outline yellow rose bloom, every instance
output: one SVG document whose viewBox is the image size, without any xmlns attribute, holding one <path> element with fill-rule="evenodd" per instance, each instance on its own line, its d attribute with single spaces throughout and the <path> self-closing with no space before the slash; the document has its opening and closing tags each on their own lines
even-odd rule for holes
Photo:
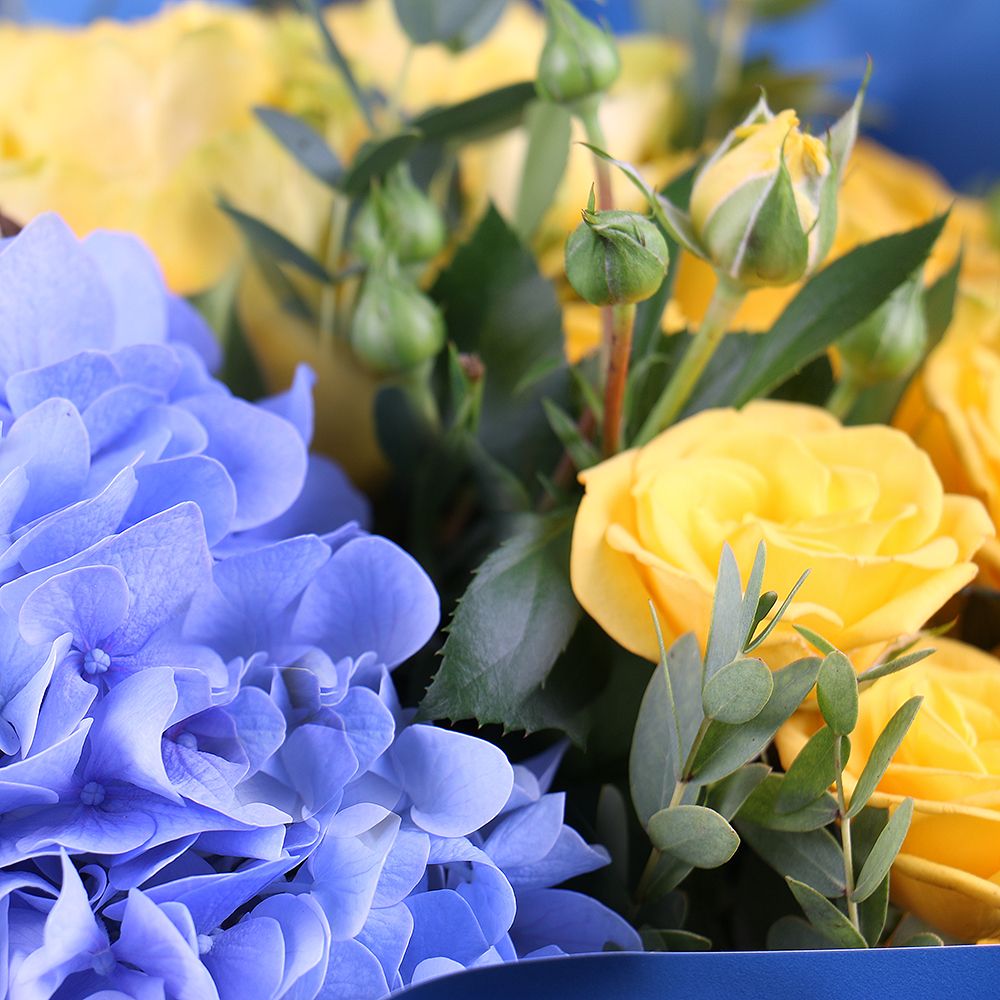
<svg viewBox="0 0 1000 1000">
<path fill-rule="evenodd" d="M 23 222 L 44 211 L 58 211 L 80 236 L 98 227 L 134 231 L 153 249 L 173 290 L 186 295 L 213 287 L 243 255 L 243 240 L 215 203 L 220 194 L 301 242 L 315 241 L 325 223 L 327 195 L 317 181 L 305 174 L 254 118 L 253 107 L 263 104 L 305 114 L 321 103 L 332 122 L 335 110 L 350 111 L 349 99 L 334 70 L 323 63 L 313 29 L 299 16 L 268 17 L 235 8 L 188 3 L 169 8 L 157 18 L 126 24 L 103 20 L 83 30 L 14 26 L 0 27 L 0 61 L 4 66 L 4 86 L 0 96 L 0 204 L 8 215 Z M 342 146 L 358 140 L 357 122 L 346 113 L 330 134 Z"/>
<path fill-rule="evenodd" d="M 978 497 L 986 504 L 995 525 L 1000 524 L 1000 313 L 967 296 L 959 299 L 952 327 L 942 343 L 931 354 L 905 394 L 894 419 L 895 425 L 907 432 L 929 454 L 947 490 Z M 1000 584 L 1000 544 L 992 538 L 985 543 L 978 557 L 986 578 L 994 586 Z"/>
<path fill-rule="evenodd" d="M 919 694 L 925 700 L 871 801 L 874 806 L 893 808 L 908 796 L 914 799 L 913 821 L 892 871 L 891 890 L 893 902 L 943 931 L 965 941 L 1000 940 L 1000 659 L 954 640 L 934 639 L 936 651 L 930 658 L 868 686 L 860 695 L 858 727 L 851 737 L 851 755 L 845 771 L 845 786 L 853 788 L 878 736 L 895 711 L 908 699 Z M 811 734 L 823 724 L 818 712 L 806 708 L 795 715 L 778 734 L 777 743 L 783 766 L 788 767 Z"/>
<path fill-rule="evenodd" d="M 580 474 L 587 491 L 576 516 L 571 555 L 571 581 L 579 602 L 617 642 L 653 661 L 659 653 L 647 602 L 653 601 L 665 633 L 673 638 L 692 630 L 703 644 L 707 637 L 718 563 L 724 542 L 731 546 L 745 581 L 759 541 L 768 543 L 764 589 L 786 595 L 804 570 L 812 571 L 784 619 L 765 644 L 761 655 L 777 667 L 807 652 L 792 624 L 809 626 L 864 663 L 901 634 L 915 631 L 976 573 L 972 558 L 993 527 L 979 500 L 946 493 L 929 459 L 905 434 L 884 426 L 843 427 L 822 408 L 762 400 L 740 410 L 707 410 L 675 425 L 642 448 L 627 451 Z"/>
<path fill-rule="evenodd" d="M 843 255 L 860 244 L 920 225 L 939 213 L 952 209 L 947 225 L 932 250 L 925 269 L 925 280 L 931 284 L 954 264 L 961 246 L 965 246 L 961 288 L 1000 304 L 1000 252 L 990 239 L 987 215 L 982 203 L 971 199 L 959 199 L 932 170 L 889 151 L 871 141 L 859 140 L 850 158 L 838 199 L 838 225 L 828 261 Z M 675 294 L 682 309 L 696 323 L 703 315 L 716 282 L 711 266 L 687 253 L 680 259 Z M 764 288 L 751 291 L 734 317 L 733 330 L 768 330 L 801 286 L 796 285 L 783 288 Z"/>
</svg>

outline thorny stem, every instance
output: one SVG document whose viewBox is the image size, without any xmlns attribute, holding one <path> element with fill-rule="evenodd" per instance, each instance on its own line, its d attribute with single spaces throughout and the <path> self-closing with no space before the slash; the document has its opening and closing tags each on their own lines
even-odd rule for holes
<svg viewBox="0 0 1000 1000">
<path fill-rule="evenodd" d="M 622 419 L 636 308 L 634 304 L 612 306 L 612 332 L 605 388 L 603 446 L 605 456 L 609 457 L 617 453 L 622 443 Z"/>
</svg>

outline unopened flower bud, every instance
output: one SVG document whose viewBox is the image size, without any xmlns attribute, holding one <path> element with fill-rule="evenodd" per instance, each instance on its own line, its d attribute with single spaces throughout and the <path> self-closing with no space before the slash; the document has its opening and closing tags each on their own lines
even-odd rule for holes
<svg viewBox="0 0 1000 1000">
<path fill-rule="evenodd" d="M 895 290 L 881 306 L 837 342 L 837 348 L 840 360 L 852 381 L 861 386 L 869 386 L 909 375 L 921 361 L 927 349 L 928 333 L 923 300 L 923 283 L 919 271 Z"/>
<path fill-rule="evenodd" d="M 383 185 L 365 200 L 354 223 L 354 251 L 361 260 L 370 264 L 377 262 L 386 251 L 403 264 L 423 262 L 435 256 L 445 244 L 446 232 L 442 215 L 429 197 L 414 184 L 406 167 L 401 167 L 387 174 Z"/>
<path fill-rule="evenodd" d="M 614 211 L 595 212 L 588 208 L 583 214 L 583 221 L 567 240 L 565 255 L 566 273 L 571 285 L 582 298 L 595 305 L 638 303 L 654 294 L 662 282 L 666 272 L 669 256 L 666 241 L 657 225 L 650 219 L 634 212 Z"/>
<path fill-rule="evenodd" d="M 621 68 L 620 58 L 614 41 L 607 32 L 579 13 L 568 0 L 546 0 L 547 38 L 540 57 L 536 86 L 539 95 L 547 100 L 558 103 L 571 103 L 606 91 L 617 78 Z"/>
<path fill-rule="evenodd" d="M 444 344 L 445 330 L 441 315 L 434 303 L 414 286 L 395 276 L 372 270 L 366 277 L 356 306 L 350 332 L 350 342 L 355 354 L 363 364 L 377 374 L 387 375 L 407 372 L 435 356 Z"/>
</svg>

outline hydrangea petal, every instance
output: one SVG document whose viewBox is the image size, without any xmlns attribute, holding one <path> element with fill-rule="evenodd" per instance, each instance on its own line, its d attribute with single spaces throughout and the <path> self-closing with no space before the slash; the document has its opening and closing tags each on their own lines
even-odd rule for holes
<svg viewBox="0 0 1000 1000">
<path fill-rule="evenodd" d="M 430 833 L 445 837 L 458 837 L 466 835 L 486 824 L 498 814 L 509 796 L 513 783 L 512 768 L 503 752 L 494 745 L 464 734 L 424 725 L 414 725 L 402 732 L 392 748 L 392 758 L 406 792 L 412 800 L 410 816 L 418 826 Z"/>
</svg>

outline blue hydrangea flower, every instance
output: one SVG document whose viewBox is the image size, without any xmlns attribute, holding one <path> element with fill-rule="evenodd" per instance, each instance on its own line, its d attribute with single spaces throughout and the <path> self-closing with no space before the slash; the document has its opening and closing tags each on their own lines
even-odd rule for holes
<svg viewBox="0 0 1000 1000">
<path fill-rule="evenodd" d="M 376 998 L 414 982 L 463 968 L 541 955 L 640 947 L 632 927 L 594 900 L 555 886 L 608 860 L 563 823 L 563 795 L 548 791 L 560 752 L 513 767 L 498 748 L 480 739 L 414 721 L 397 700 L 390 672 L 424 645 L 439 625 L 439 599 L 421 568 L 397 546 L 367 533 L 368 507 L 332 463 L 307 453 L 312 433 L 311 374 L 301 369 L 288 392 L 254 405 L 235 398 L 210 374 L 220 360 L 213 338 L 193 309 L 167 292 L 150 254 L 130 236 L 99 232 L 79 242 L 58 218 L 43 215 L 0 249 L 0 418 L 0 893 L 0 992 L 11 997 L 260 998 Z"/>
</svg>

